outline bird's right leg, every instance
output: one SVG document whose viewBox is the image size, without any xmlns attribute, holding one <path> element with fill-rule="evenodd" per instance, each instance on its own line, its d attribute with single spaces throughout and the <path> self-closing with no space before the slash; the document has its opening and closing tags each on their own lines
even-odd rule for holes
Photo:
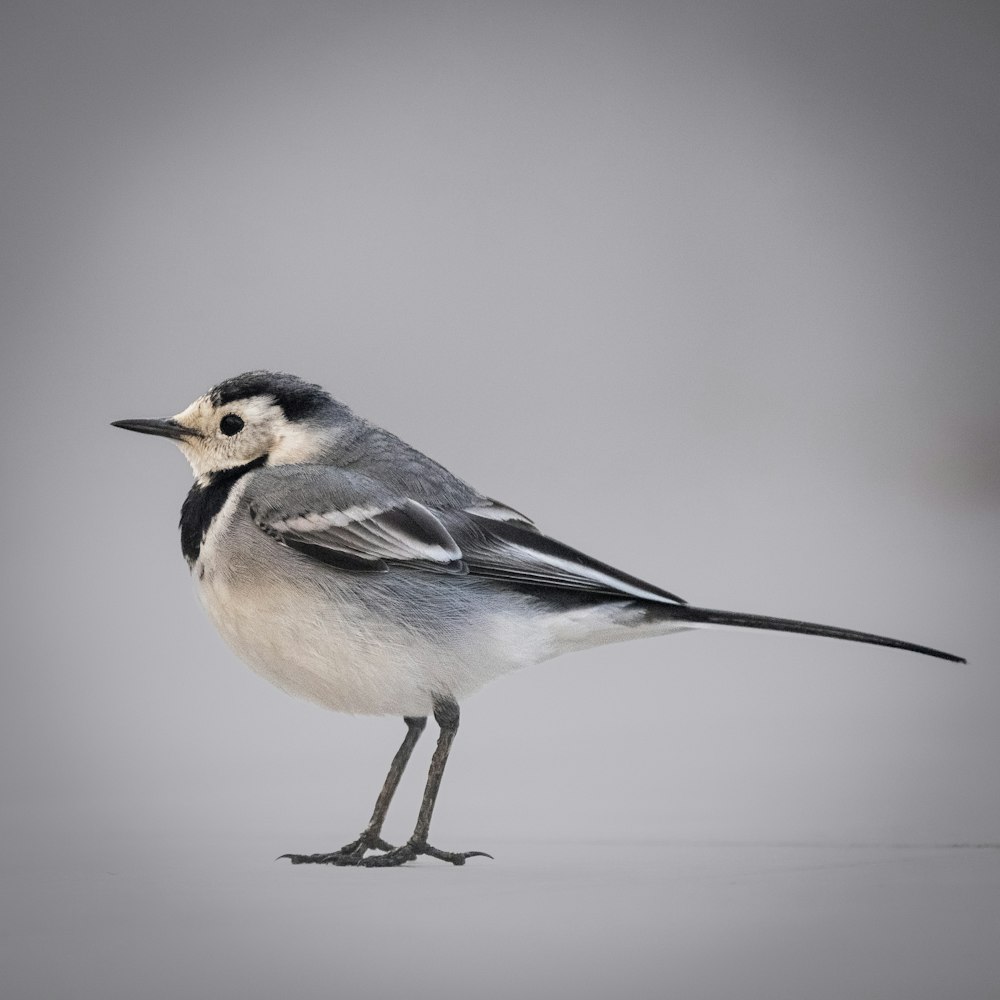
<svg viewBox="0 0 1000 1000">
<path fill-rule="evenodd" d="M 396 849 L 381 838 L 381 832 L 390 804 L 415 746 L 426 725 L 426 717 L 403 717 L 407 727 L 407 732 L 393 759 L 381 791 L 377 799 L 369 824 L 356 840 L 331 853 L 306 855 L 286 854 L 280 857 L 289 859 L 293 864 L 313 863 L 317 864 L 354 865 L 370 850 L 390 851 Z"/>
</svg>

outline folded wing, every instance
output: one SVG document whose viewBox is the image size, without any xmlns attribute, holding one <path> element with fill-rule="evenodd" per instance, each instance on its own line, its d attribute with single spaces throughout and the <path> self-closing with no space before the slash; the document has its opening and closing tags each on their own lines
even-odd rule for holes
<svg viewBox="0 0 1000 1000">
<path fill-rule="evenodd" d="M 593 593 L 620 599 L 640 599 L 659 603 L 684 604 L 680 598 L 542 534 L 526 516 L 489 498 L 465 509 L 432 510 L 379 481 L 347 470 L 318 466 L 287 466 L 259 470 L 248 487 L 247 498 L 253 523 L 275 541 L 323 563 L 344 570 L 385 572 L 391 568 L 477 575 L 512 585 Z"/>
</svg>

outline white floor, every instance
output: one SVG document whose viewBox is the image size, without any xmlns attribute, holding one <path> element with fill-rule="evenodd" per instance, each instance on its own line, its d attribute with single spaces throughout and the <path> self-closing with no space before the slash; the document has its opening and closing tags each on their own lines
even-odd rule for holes
<svg viewBox="0 0 1000 1000">
<path fill-rule="evenodd" d="M 5 1000 L 156 1000 L 160 998 L 436 998 L 590 998 L 675 997 L 684 1000 L 994 1000 L 1000 996 L 1000 847 L 820 846 L 754 844 L 449 842 L 440 846 L 465 849 L 489 846 L 497 855 L 456 869 L 425 861 L 401 870 L 356 870 L 298 867 L 272 861 L 275 846 L 257 838 L 239 842 L 226 857 L 222 843 L 179 845 L 173 838 L 158 845 L 126 843 L 82 849 L 71 842 L 4 859 L 0 991 Z"/>
</svg>

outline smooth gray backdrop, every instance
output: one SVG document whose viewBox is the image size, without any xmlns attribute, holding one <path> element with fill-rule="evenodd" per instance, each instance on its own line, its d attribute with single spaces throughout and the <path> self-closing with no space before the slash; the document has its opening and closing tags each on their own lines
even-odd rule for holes
<svg viewBox="0 0 1000 1000">
<path fill-rule="evenodd" d="M 1000 31 L 992 3 L 577 3 L 5 2 L 0 14 L 4 539 L 0 794 L 2 805 L 0 990 L 6 998 L 353 996 L 603 996 L 988 997 L 997 981 L 998 853 L 1000 838 L 1000 333 Z M 111 430 L 110 419 L 172 414 L 219 379 L 256 366 L 292 371 L 317 382 L 564 540 L 699 603 L 879 631 L 967 655 L 968 667 L 826 640 L 715 632 L 602 648 L 504 679 L 469 701 L 435 818 L 436 844 L 493 851 L 498 861 L 386 873 L 294 869 L 271 863 L 279 852 L 333 849 L 365 822 L 402 723 L 331 715 L 288 699 L 236 663 L 194 602 L 175 528 L 189 470 L 170 444 Z M 392 838 L 410 830 L 431 741 L 427 739 L 389 820 Z"/>
</svg>

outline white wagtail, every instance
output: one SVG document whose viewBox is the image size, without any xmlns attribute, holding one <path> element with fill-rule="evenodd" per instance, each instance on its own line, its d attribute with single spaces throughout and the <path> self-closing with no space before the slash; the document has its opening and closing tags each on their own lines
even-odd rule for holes
<svg viewBox="0 0 1000 1000">
<path fill-rule="evenodd" d="M 803 633 L 895 647 L 962 663 L 959 657 L 908 642 L 813 623 L 700 608 L 545 536 L 525 515 L 480 493 L 392 434 L 358 417 L 319 387 L 290 375 L 255 370 L 221 382 L 173 418 L 116 421 L 114 426 L 173 439 L 192 466 L 196 481 L 183 504 L 180 523 L 182 549 L 210 618 L 239 657 L 281 689 L 337 711 L 403 717 L 407 728 L 368 823 L 358 839 L 331 853 L 286 856 L 294 863 L 394 867 L 425 854 L 457 865 L 484 852 L 445 852 L 427 844 L 432 812 L 459 718 L 458 701 L 501 674 L 566 653 L 601 644 L 707 626 L 726 626 Z M 415 828 L 407 844 L 395 848 L 380 837 L 387 809 L 430 712 L 441 726 Z"/>
</svg>

